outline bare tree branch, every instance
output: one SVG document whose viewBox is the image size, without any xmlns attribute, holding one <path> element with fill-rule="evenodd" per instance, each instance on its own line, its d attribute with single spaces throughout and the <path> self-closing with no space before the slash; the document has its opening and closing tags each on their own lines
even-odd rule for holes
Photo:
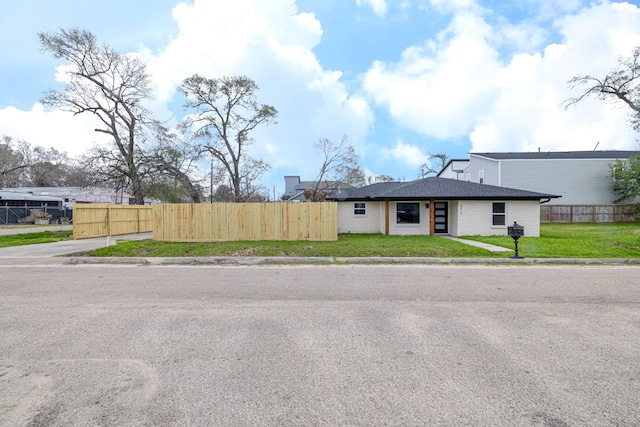
<svg viewBox="0 0 640 427">
<path fill-rule="evenodd" d="M 209 79 L 196 74 L 184 80 L 180 89 L 185 98 L 185 108 L 194 112 L 183 122 L 183 129 L 190 131 L 194 140 L 203 141 L 202 146 L 221 166 L 229 180 L 236 202 L 246 199 L 247 191 L 252 187 L 252 183 L 270 167 L 260 160 L 253 159 L 245 153 L 247 147 L 254 142 L 248 134 L 261 124 L 276 123 L 277 110 L 271 106 L 258 103 L 256 97 L 258 87 L 254 81 L 246 77 L 224 77 L 216 79 Z M 247 165 L 251 165 L 255 173 L 247 173 Z"/>
</svg>

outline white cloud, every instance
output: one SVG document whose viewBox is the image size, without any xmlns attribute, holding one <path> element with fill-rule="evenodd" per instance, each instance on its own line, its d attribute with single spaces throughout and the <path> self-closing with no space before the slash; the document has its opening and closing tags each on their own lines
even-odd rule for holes
<svg viewBox="0 0 640 427">
<path fill-rule="evenodd" d="M 39 145 L 47 148 L 51 147 L 74 156 L 84 153 L 96 142 L 103 142 L 107 139 L 102 135 L 95 132 L 97 122 L 90 116 L 74 116 L 69 113 L 58 110 L 50 111 L 45 111 L 42 105 L 37 103 L 28 111 L 23 111 L 10 106 L 0 110 L 0 132 L 16 139 L 22 139 L 33 145 Z"/>
<path fill-rule="evenodd" d="M 630 54 L 632 48 L 640 44 L 640 8 L 627 3 L 602 3 L 586 7 L 555 21 L 554 31 L 561 35 L 560 43 L 550 44 L 544 41 L 550 31 L 530 21 L 514 24 L 499 20 L 493 28 L 482 18 L 485 13 L 473 0 L 432 0 L 431 5 L 456 12 L 448 28 L 422 45 L 407 48 L 397 63 L 375 62 L 363 77 L 363 87 L 369 97 L 379 106 L 383 107 L 398 124 L 426 136 L 444 140 L 468 137 L 472 144 L 471 151 L 557 150 L 589 150 L 600 141 L 599 149 L 637 149 L 636 137 L 626 122 L 627 110 L 595 100 L 587 100 L 566 112 L 559 105 L 572 94 L 567 90 L 567 81 L 577 73 L 603 75 L 615 67 L 618 56 Z M 575 2 L 563 6 L 544 1 L 540 6 L 547 10 L 575 10 Z M 510 58 L 500 60 L 499 53 L 502 45 L 521 50 Z"/>
<path fill-rule="evenodd" d="M 321 42 L 322 30 L 319 20 L 312 13 L 298 13 L 294 3 L 289 0 L 239 0 L 232 2 L 216 2 L 197 0 L 192 4 L 179 4 L 173 11 L 181 33 L 156 55 L 147 52 L 147 58 L 161 98 L 169 102 L 174 95 L 177 87 L 184 78 L 196 72 L 212 78 L 224 75 L 246 75 L 255 80 L 260 87 L 258 102 L 273 105 L 279 112 L 278 125 L 255 129 L 254 136 L 257 142 L 253 152 L 262 156 L 273 167 L 291 168 L 289 173 L 308 174 L 316 160 L 308 156 L 318 138 L 325 137 L 338 140 L 346 133 L 355 147 L 362 145 L 373 118 L 366 99 L 351 95 L 341 80 L 342 73 L 323 69 L 312 50 Z"/>
<path fill-rule="evenodd" d="M 231 75 L 245 75 L 255 80 L 260 87 L 257 101 L 272 105 L 279 111 L 278 124 L 256 129 L 253 134 L 257 144 L 252 148 L 253 154 L 261 156 L 274 168 L 288 168 L 288 173 L 308 174 L 315 167 L 316 159 L 309 155 L 317 138 L 326 137 L 339 141 L 345 133 L 357 149 L 364 145 L 364 140 L 373 119 L 368 103 L 363 97 L 352 95 L 341 80 L 341 72 L 324 69 L 312 51 L 321 41 L 322 27 L 313 13 L 298 13 L 294 0 L 237 0 L 230 2 L 203 0 L 195 0 L 178 4 L 172 11 L 178 28 L 178 34 L 159 51 L 141 47 L 139 53 L 148 66 L 157 94 L 150 107 L 164 121 L 174 112 L 178 121 L 184 113 L 181 109 L 182 100 L 177 96 L 177 87 L 184 78 L 196 73 L 212 78 Z M 0 125 L 1 132 L 11 132 L 12 136 L 23 137 L 33 143 L 48 145 L 34 129 L 53 136 L 70 151 L 76 147 L 88 148 L 88 133 L 84 129 L 81 117 L 61 112 L 13 111 L 2 110 L 0 114 L 0 123 L 13 123 L 17 114 L 23 126 L 8 127 Z M 56 120 L 63 126 L 55 126 Z"/>
<path fill-rule="evenodd" d="M 357 5 L 360 6 L 368 5 L 372 8 L 375 14 L 382 17 L 386 15 L 388 9 L 387 0 L 356 0 Z"/>
<path fill-rule="evenodd" d="M 398 140 L 392 148 L 381 149 L 381 155 L 387 157 L 391 157 L 401 164 L 413 170 L 417 169 L 422 165 L 428 162 L 429 158 L 429 153 L 423 152 L 421 148 L 411 144 L 407 144 L 400 140 Z"/>
<path fill-rule="evenodd" d="M 484 115 L 480 116 L 470 135 L 473 151 L 535 151 L 539 148 L 543 150 L 591 150 L 599 143 L 598 149 L 637 149 L 636 136 L 627 123 L 627 109 L 597 100 L 587 99 L 566 111 L 560 106 L 563 100 L 581 93 L 578 89 L 571 93 L 567 87 L 567 81 L 576 74 L 589 74 L 602 77 L 616 66 L 617 58 L 622 55 L 628 55 L 633 47 L 640 44 L 640 9 L 628 4 L 611 4 L 603 2 L 560 20 L 555 24 L 563 37 L 562 43 L 549 45 L 540 53 L 515 55 L 509 63 L 496 72 L 494 83 L 498 96 Z"/>
<path fill-rule="evenodd" d="M 449 27 L 435 39 L 422 46 L 410 47 L 403 52 L 401 61 L 396 64 L 374 63 L 364 76 L 363 87 L 377 105 L 385 107 L 396 121 L 405 127 L 427 135 L 443 139 L 464 136 L 471 130 L 478 111 L 483 111 L 494 90 L 489 83 L 499 66 L 495 49 L 487 41 L 491 36 L 491 28 L 478 16 L 469 12 L 460 12 L 453 19 Z"/>
</svg>

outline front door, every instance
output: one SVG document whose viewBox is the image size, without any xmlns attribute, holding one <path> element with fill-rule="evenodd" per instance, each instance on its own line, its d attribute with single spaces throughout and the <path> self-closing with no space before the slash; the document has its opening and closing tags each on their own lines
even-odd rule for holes
<svg viewBox="0 0 640 427">
<path fill-rule="evenodd" d="M 434 216 L 435 222 L 434 227 L 434 233 L 448 233 L 448 202 L 434 202 Z"/>
</svg>

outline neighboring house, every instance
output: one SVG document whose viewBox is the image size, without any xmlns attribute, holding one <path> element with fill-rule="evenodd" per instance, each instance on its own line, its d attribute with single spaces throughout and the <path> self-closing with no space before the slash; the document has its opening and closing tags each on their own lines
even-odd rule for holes
<svg viewBox="0 0 640 427">
<path fill-rule="evenodd" d="M 0 190 L 0 224 L 14 224 L 30 216 L 32 210 L 40 210 L 51 215 L 52 219 L 56 219 L 67 216 L 63 204 L 63 199 L 58 197 L 37 195 L 6 190 Z"/>
<path fill-rule="evenodd" d="M 455 236 L 472 235 L 507 235 L 507 226 L 517 222 L 525 227 L 525 236 L 539 237 L 540 228 L 540 204 L 561 196 L 548 193 L 541 193 L 435 177 L 431 177 L 409 182 L 382 182 L 342 192 L 328 199 L 338 201 L 338 233 L 377 233 L 389 235 L 423 235 L 446 234 Z"/>
<path fill-rule="evenodd" d="M 437 176 L 443 178 L 447 178 L 460 180 L 464 180 L 464 170 L 469 163 L 469 159 L 452 159 L 447 162 L 443 169 L 439 172 Z"/>
<path fill-rule="evenodd" d="M 574 151 L 570 152 L 517 152 L 470 153 L 468 162 L 450 161 L 438 175 L 439 177 L 456 179 L 510 188 L 561 195 L 563 199 L 553 200 L 549 204 L 576 205 L 604 205 L 613 204 L 617 198 L 612 189 L 612 181 L 609 165 L 616 160 L 625 160 L 640 151 Z"/>
<path fill-rule="evenodd" d="M 301 181 L 299 176 L 285 176 L 285 191 L 283 195 L 283 201 L 309 201 L 304 194 L 306 190 L 313 189 L 316 185 L 316 181 Z M 328 195 L 336 195 L 347 189 L 355 188 L 350 185 L 338 182 L 327 181 L 320 184 L 319 189 L 323 191 Z"/>
<path fill-rule="evenodd" d="M 16 193 L 31 194 L 35 196 L 56 197 L 63 199 L 63 207 L 69 209 L 73 209 L 73 203 L 94 203 L 117 204 L 129 204 L 130 195 L 121 191 L 119 192 L 107 188 L 91 187 L 20 187 L 10 189 L 6 188 L 3 190 L 11 191 Z"/>
</svg>

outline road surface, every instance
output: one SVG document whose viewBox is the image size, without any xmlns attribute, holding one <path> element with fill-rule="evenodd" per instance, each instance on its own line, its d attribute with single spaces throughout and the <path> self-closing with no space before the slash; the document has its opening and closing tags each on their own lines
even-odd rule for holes
<svg viewBox="0 0 640 427">
<path fill-rule="evenodd" d="M 640 267 L 627 266 L 574 267 L 526 266 L 266 266 L 260 267 L 77 265 L 23 266 L 0 265 L 0 426 L 326 426 L 345 425 L 372 426 L 497 426 L 640 426 Z"/>
</svg>

